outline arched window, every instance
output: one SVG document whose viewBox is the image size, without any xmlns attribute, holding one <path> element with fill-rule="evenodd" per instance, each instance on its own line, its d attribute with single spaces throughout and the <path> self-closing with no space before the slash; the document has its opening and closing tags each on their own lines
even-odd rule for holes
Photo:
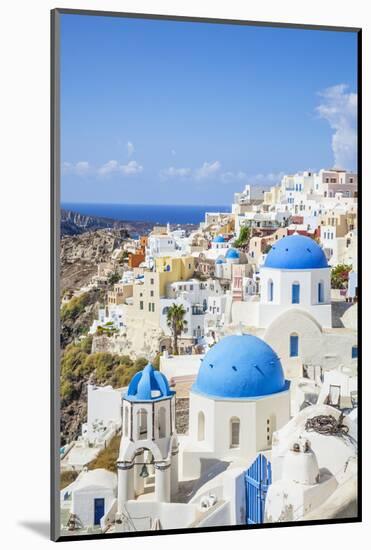
<svg viewBox="0 0 371 550">
<path fill-rule="evenodd" d="M 138 439 L 147 439 L 148 437 L 148 415 L 146 410 L 144 409 L 140 409 L 137 413 L 137 421 Z"/>
<path fill-rule="evenodd" d="M 232 417 L 230 421 L 230 448 L 238 448 L 240 445 L 240 419 L 236 417 Z"/>
<path fill-rule="evenodd" d="M 164 307 L 162 311 L 163 316 L 164 315 L 167 315 L 169 308 L 170 307 Z"/>
<path fill-rule="evenodd" d="M 203 441 L 205 438 L 205 416 L 203 412 L 201 410 L 198 414 L 198 441 Z"/>
<path fill-rule="evenodd" d="M 127 438 L 128 434 L 129 416 L 129 407 L 125 407 L 124 416 L 125 414 L 124 421 L 124 434 Z"/>
<path fill-rule="evenodd" d="M 269 302 L 273 302 L 274 296 L 274 284 L 272 280 L 269 280 L 268 283 L 268 300 Z"/>
<path fill-rule="evenodd" d="M 206 297 L 203 301 L 203 311 L 206 311 L 207 309 L 207 302 Z"/>
<path fill-rule="evenodd" d="M 290 357 L 297 357 L 299 354 L 299 336 L 296 334 L 294 333 L 290 335 Z"/>
<path fill-rule="evenodd" d="M 318 303 L 323 303 L 324 301 L 324 285 L 323 281 L 320 281 L 318 284 Z"/>
<path fill-rule="evenodd" d="M 295 282 L 295 283 L 292 284 L 292 304 L 299 304 L 300 302 L 300 284 Z"/>
<path fill-rule="evenodd" d="M 166 411 L 165 407 L 161 406 L 158 412 L 158 434 L 159 438 L 162 438 L 166 436 Z"/>
<path fill-rule="evenodd" d="M 358 346 L 354 345 L 352 347 L 352 355 L 351 353 L 352 358 L 358 358 Z"/>
</svg>

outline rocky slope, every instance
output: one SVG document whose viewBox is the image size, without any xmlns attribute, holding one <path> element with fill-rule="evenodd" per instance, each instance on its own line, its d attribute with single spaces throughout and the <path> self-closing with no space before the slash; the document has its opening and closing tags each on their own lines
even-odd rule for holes
<svg viewBox="0 0 371 550">
<path fill-rule="evenodd" d="M 63 350 L 66 346 L 77 338 L 86 333 L 93 320 L 97 317 L 99 305 L 104 299 L 106 293 L 102 290 L 97 289 L 93 289 L 78 297 L 74 297 L 68 304 L 64 304 L 61 310 L 61 326 L 60 341 L 61 347 Z"/>
<path fill-rule="evenodd" d="M 66 289 L 77 289 L 89 282 L 92 276 L 97 274 L 97 266 L 99 263 L 109 261 L 114 250 L 122 245 L 127 240 L 128 236 L 126 229 L 102 229 L 73 236 L 68 236 L 61 239 L 60 248 L 60 278 L 61 294 Z"/>
<path fill-rule="evenodd" d="M 127 233 L 138 233 L 140 234 L 148 232 L 152 228 L 153 223 L 142 221 L 135 222 L 125 221 L 120 221 L 109 218 L 84 215 L 80 213 L 68 210 L 61 209 L 61 236 L 67 236 L 80 235 L 86 232 L 90 232 L 99 229 L 123 229 L 127 231 Z"/>
</svg>

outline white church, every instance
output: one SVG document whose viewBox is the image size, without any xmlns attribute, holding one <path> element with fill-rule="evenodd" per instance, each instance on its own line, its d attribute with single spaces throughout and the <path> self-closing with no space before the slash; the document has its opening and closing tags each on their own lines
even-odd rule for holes
<svg viewBox="0 0 371 550">
<path fill-rule="evenodd" d="M 341 329 L 333 326 L 333 306 L 331 302 L 331 271 L 322 248 L 312 239 L 301 235 L 296 234 L 280 239 L 272 246 L 260 268 L 259 274 L 260 297 L 255 301 L 233 301 L 229 318 L 224 329 L 224 335 L 234 331 L 238 325 L 248 332 L 257 335 L 270 345 L 280 357 L 286 376 L 290 379 L 300 378 L 303 374 L 303 365 L 314 366 L 324 371 L 339 367 L 353 368 L 356 358 L 357 332 L 345 319 Z"/>
</svg>

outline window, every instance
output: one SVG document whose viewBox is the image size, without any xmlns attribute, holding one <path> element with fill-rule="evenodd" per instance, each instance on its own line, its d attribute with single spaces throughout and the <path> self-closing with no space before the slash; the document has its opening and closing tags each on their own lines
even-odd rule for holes
<svg viewBox="0 0 371 550">
<path fill-rule="evenodd" d="M 140 310 L 143 310 L 144 306 L 143 301 L 140 301 L 140 305 L 139 303 L 140 307 Z"/>
<path fill-rule="evenodd" d="M 203 441 L 205 438 L 205 416 L 203 412 L 201 410 L 198 414 L 198 441 Z"/>
<path fill-rule="evenodd" d="M 290 335 L 290 357 L 296 357 L 298 356 L 299 346 L 299 338 L 297 334 L 294 334 Z"/>
<path fill-rule="evenodd" d="M 125 436 L 128 436 L 128 432 L 129 414 L 129 407 L 125 407 L 125 411 L 124 428 L 124 432 Z"/>
<path fill-rule="evenodd" d="M 324 285 L 323 281 L 320 281 L 318 284 L 318 303 L 323 303 L 324 301 Z"/>
<path fill-rule="evenodd" d="M 147 415 L 147 411 L 144 409 L 140 409 L 137 413 L 137 423 L 138 439 L 147 439 L 148 435 Z"/>
<path fill-rule="evenodd" d="M 154 284 L 154 280 L 152 277 L 150 280 L 150 284 L 154 285 L 152 284 Z"/>
<path fill-rule="evenodd" d="M 154 292 L 152 289 L 150 292 L 150 296 L 153 297 L 154 296 Z"/>
<path fill-rule="evenodd" d="M 233 417 L 230 422 L 230 447 L 232 448 L 236 448 L 240 446 L 240 422 L 239 418 L 235 417 Z"/>
<path fill-rule="evenodd" d="M 158 415 L 158 430 L 159 438 L 162 438 L 166 436 L 166 411 L 165 407 L 161 407 L 159 410 Z"/>
<path fill-rule="evenodd" d="M 268 300 L 269 302 L 273 302 L 274 294 L 274 285 L 272 280 L 269 280 L 268 283 Z"/>
<path fill-rule="evenodd" d="M 300 284 L 296 283 L 293 283 L 292 286 L 292 304 L 299 304 L 300 302 Z"/>
<path fill-rule="evenodd" d="M 352 358 L 358 358 L 358 346 L 352 346 Z"/>
</svg>

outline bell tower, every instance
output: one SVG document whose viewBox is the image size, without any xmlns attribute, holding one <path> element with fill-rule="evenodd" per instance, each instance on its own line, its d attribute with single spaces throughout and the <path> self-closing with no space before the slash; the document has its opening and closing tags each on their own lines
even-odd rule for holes
<svg viewBox="0 0 371 550">
<path fill-rule="evenodd" d="M 123 396 L 123 413 L 122 436 L 117 464 L 118 472 L 118 514 L 122 513 L 125 502 L 136 499 L 145 492 L 149 494 L 153 491 L 153 500 L 160 502 L 170 502 L 172 496 L 178 491 L 178 442 L 175 427 L 175 392 L 170 389 L 167 379 L 163 374 L 155 370 L 150 363 L 143 370 L 135 374 Z"/>
</svg>

